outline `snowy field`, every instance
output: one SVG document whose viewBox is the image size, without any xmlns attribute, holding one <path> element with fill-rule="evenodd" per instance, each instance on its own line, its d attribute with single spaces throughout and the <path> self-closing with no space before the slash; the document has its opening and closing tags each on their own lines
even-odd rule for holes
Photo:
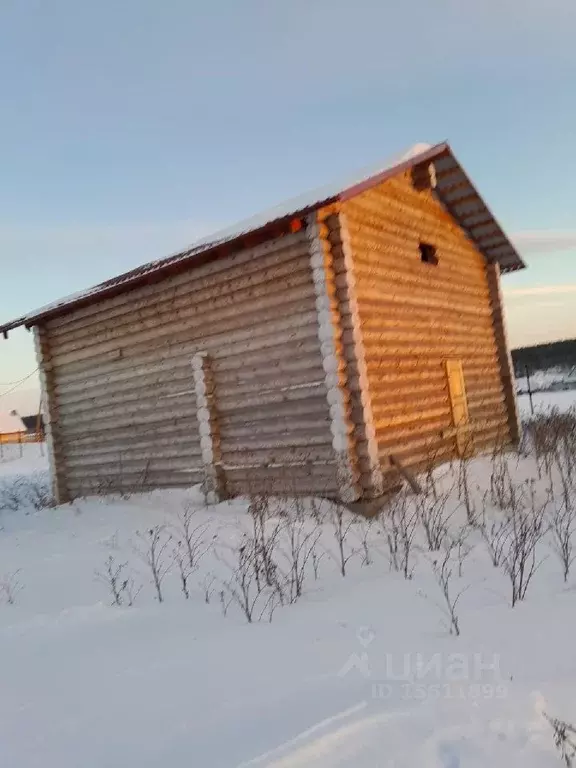
<svg viewBox="0 0 576 768">
<path fill-rule="evenodd" d="M 557 408 L 564 411 L 576 406 L 576 389 L 571 390 L 548 392 L 535 392 L 533 395 L 533 400 L 535 412 L 546 412 L 553 408 Z M 522 418 L 529 418 L 531 414 L 529 396 L 521 394 L 518 398 L 518 405 Z"/>
<path fill-rule="evenodd" d="M 576 562 L 565 580 L 550 524 L 562 529 L 563 512 L 576 508 L 576 469 L 571 463 L 575 446 L 569 435 L 558 463 L 543 455 L 489 457 L 444 467 L 421 479 L 425 494 L 399 496 L 383 518 L 368 522 L 341 516 L 334 505 L 309 501 L 304 510 L 288 500 L 266 506 L 237 500 L 206 509 L 199 491 L 154 493 L 123 499 L 82 500 L 56 509 L 40 509 L 46 472 L 38 446 L 25 446 L 25 456 L 0 462 L 0 657 L 3 661 L 0 695 L 0 767 L 5 768 L 143 768 L 155 766 L 214 768 L 243 766 L 384 768 L 481 766 L 543 768 L 563 765 L 544 714 L 576 722 L 576 611 Z M 523 597 L 511 608 L 517 527 L 529 519 L 524 538 L 526 573 L 538 565 Z M 156 534 L 161 603 L 147 559 Z M 18 482 L 23 504 L 1 494 Z M 107 565 L 116 581 L 117 605 L 106 575 Z"/>
<path fill-rule="evenodd" d="M 559 390 L 565 387 L 576 388 L 576 368 L 566 367 L 553 367 L 545 370 L 535 370 L 530 373 L 530 387 L 533 392 L 540 391 Z M 528 389 L 528 381 L 526 376 L 521 376 L 516 378 L 517 387 L 519 392 L 526 392 Z"/>
<path fill-rule="evenodd" d="M 48 466 L 47 461 L 45 445 L 37 443 L 21 444 L 5 444 L 0 446 L 0 478 L 17 475 L 27 475 L 37 472 L 46 472 Z"/>
</svg>

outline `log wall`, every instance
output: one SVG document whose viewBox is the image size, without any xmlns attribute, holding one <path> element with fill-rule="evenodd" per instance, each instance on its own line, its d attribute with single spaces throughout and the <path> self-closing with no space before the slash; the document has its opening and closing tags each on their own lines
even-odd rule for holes
<svg viewBox="0 0 576 768">
<path fill-rule="evenodd" d="M 488 263 L 436 199 L 432 190 L 416 191 L 408 173 L 385 182 L 343 203 L 340 216 L 352 253 L 356 297 L 357 321 L 360 330 L 367 386 L 358 385 L 369 406 L 382 467 L 388 467 L 390 454 L 395 454 L 408 465 L 422 465 L 432 458 L 437 461 L 456 455 L 456 438 L 450 432 L 452 418 L 445 366 L 446 359 L 462 360 L 475 450 L 481 450 L 498 442 L 510 441 L 509 413 L 501 367 L 502 355 L 495 333 L 495 292 L 488 279 Z M 419 247 L 420 241 L 436 246 L 439 264 L 422 263 Z M 353 343 L 355 331 L 352 326 L 343 339 Z"/>
<path fill-rule="evenodd" d="M 50 366 L 51 426 L 61 499 L 102 491 L 190 485 L 204 480 L 192 358 L 199 352 L 209 354 L 218 422 L 219 449 L 227 490 L 231 495 L 251 491 L 293 491 L 333 495 L 339 490 L 332 442 L 331 423 L 318 329 L 315 286 L 311 266 L 310 244 L 305 230 L 299 231 L 91 305 L 50 320 L 41 329 L 43 353 Z"/>
</svg>

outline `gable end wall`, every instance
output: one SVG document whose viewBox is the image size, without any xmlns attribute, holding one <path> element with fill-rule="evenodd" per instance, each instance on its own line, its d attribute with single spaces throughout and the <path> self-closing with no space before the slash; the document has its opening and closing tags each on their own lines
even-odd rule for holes
<svg viewBox="0 0 576 768">
<path fill-rule="evenodd" d="M 456 438 L 448 433 L 453 426 L 445 368 L 446 359 L 462 360 L 475 450 L 481 450 L 499 443 L 510 443 L 510 393 L 506 391 L 501 364 L 503 352 L 495 333 L 494 283 L 489 282 L 489 264 L 429 190 L 415 191 L 408 172 L 387 181 L 341 204 L 341 219 L 351 248 L 357 301 L 357 321 L 360 331 L 372 419 L 382 468 L 387 469 L 391 453 L 410 465 L 421 465 L 456 455 Z M 437 267 L 420 261 L 420 241 L 436 245 L 439 261 Z"/>
</svg>

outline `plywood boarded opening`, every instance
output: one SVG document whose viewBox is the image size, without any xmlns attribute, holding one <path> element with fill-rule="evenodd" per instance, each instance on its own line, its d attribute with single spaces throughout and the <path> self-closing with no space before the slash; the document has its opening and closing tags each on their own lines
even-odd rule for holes
<svg viewBox="0 0 576 768">
<path fill-rule="evenodd" d="M 457 448 L 460 456 L 464 455 L 470 447 L 471 435 L 469 420 L 469 412 L 462 364 L 462 360 L 447 360 L 445 365 L 448 382 L 451 409 Z"/>
</svg>

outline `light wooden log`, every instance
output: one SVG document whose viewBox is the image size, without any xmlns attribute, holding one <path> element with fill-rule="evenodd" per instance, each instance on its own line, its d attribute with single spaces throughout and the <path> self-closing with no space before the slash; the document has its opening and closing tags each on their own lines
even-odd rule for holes
<svg viewBox="0 0 576 768">
<path fill-rule="evenodd" d="M 195 388 L 198 425 L 201 436 L 202 459 L 204 470 L 203 488 L 207 503 L 218 503 L 227 497 L 225 478 L 222 462 L 222 457 L 214 381 L 211 369 L 210 358 L 206 352 L 199 352 L 192 358 L 193 379 Z"/>
<path fill-rule="evenodd" d="M 361 491 L 358 481 L 358 474 L 352 435 L 353 427 L 350 418 L 348 400 L 349 396 L 345 386 L 345 363 L 339 345 L 340 328 L 338 306 L 335 296 L 334 275 L 329 243 L 321 231 L 322 224 L 316 213 L 308 217 L 306 230 L 309 241 L 311 267 L 316 294 L 317 328 L 325 374 L 325 382 L 330 409 L 332 444 L 335 453 L 341 500 L 349 503 L 359 498 Z"/>
<path fill-rule="evenodd" d="M 62 448 L 62 442 L 58 420 L 59 416 L 58 407 L 54 389 L 54 372 L 48 335 L 44 327 L 34 326 L 33 330 L 36 356 L 39 373 L 41 390 L 41 401 L 44 406 L 44 417 L 47 453 L 53 496 L 56 503 L 60 505 L 69 501 L 69 495 L 66 483 L 66 473 Z"/>
<path fill-rule="evenodd" d="M 342 333 L 342 342 L 345 346 L 348 339 L 350 354 L 349 365 L 358 377 L 360 388 L 358 403 L 360 414 L 356 426 L 365 443 L 367 456 L 369 461 L 369 476 L 364 495 L 371 497 L 378 497 L 383 491 L 383 480 L 379 458 L 367 365 L 358 295 L 356 288 L 355 261 L 345 215 L 342 211 L 334 217 L 337 230 L 336 236 L 340 243 L 340 253 L 344 269 L 341 284 L 342 293 L 341 300 L 346 303 L 347 312 L 351 322 L 351 330 Z M 346 316 L 343 304 L 341 304 L 340 317 Z"/>
</svg>

